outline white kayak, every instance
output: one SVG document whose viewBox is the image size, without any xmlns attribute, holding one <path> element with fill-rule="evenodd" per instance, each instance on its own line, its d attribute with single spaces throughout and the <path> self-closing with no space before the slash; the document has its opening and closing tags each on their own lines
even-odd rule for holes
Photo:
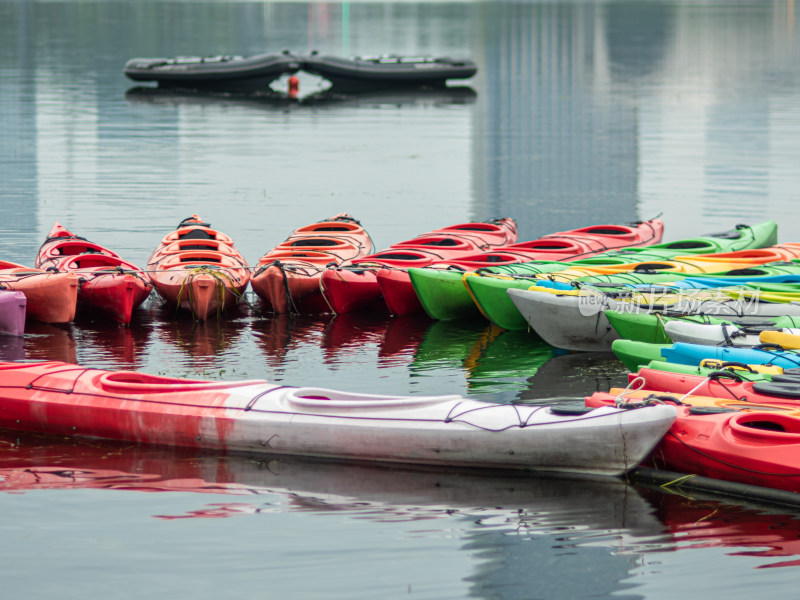
<svg viewBox="0 0 800 600">
<path fill-rule="evenodd" d="M 662 405 L 629 410 L 611 407 L 575 412 L 544 406 L 487 403 L 455 395 L 419 397 L 358 394 L 313 387 L 287 387 L 262 381 L 216 382 L 161 377 L 132 372 L 105 371 L 57 362 L 37 363 L 0 363 L 3 385 L 0 389 L 0 427 L 11 429 L 240 452 L 290 455 L 384 462 L 619 475 L 633 468 L 652 450 L 676 418 L 676 408 Z"/>
<path fill-rule="evenodd" d="M 691 314 L 723 317 L 800 315 L 800 305 L 793 303 L 777 303 L 759 302 L 749 299 L 720 298 L 718 294 L 702 290 L 692 290 L 696 293 L 676 294 L 626 294 L 613 297 L 599 289 L 585 288 L 574 290 L 556 290 L 552 288 L 534 287 L 528 289 L 509 289 L 508 293 L 513 303 L 530 326 L 546 343 L 558 348 L 579 351 L 611 351 L 611 343 L 620 337 L 608 320 L 604 311 L 608 309 L 626 312 L 661 312 L 666 315 L 673 314 L 687 315 Z"/>
<path fill-rule="evenodd" d="M 750 347 L 762 344 L 759 335 L 764 328 L 743 327 L 732 323 L 696 323 L 676 320 L 664 322 L 664 329 L 667 335 L 675 342 L 682 342 L 706 345 L 733 346 Z M 772 330 L 796 335 L 800 333 L 800 329 L 790 328 L 772 328 Z"/>
</svg>

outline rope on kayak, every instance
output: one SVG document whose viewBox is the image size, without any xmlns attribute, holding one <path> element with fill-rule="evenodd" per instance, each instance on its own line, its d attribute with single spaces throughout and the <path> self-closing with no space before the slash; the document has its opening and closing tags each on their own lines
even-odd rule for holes
<svg viewBox="0 0 800 600">
<path fill-rule="evenodd" d="M 318 279 L 319 292 L 321 296 L 330 310 L 330 312 L 336 314 L 336 312 L 334 309 L 325 292 L 325 289 L 323 283 L 323 278 L 321 275 Z"/>
<path fill-rule="evenodd" d="M 664 404 L 667 402 L 678 404 L 684 404 L 678 399 L 669 395 L 663 395 L 651 394 L 642 398 L 641 400 L 627 400 L 626 397 L 629 393 L 643 389 L 646 384 L 646 379 L 640 376 L 633 379 L 614 399 L 614 407 L 622 409 L 632 409 L 659 404 Z"/>
<path fill-rule="evenodd" d="M 29 382 L 23 389 L 34 389 L 44 391 L 55 392 L 69 394 L 73 393 L 79 378 L 92 371 L 99 371 L 96 369 L 91 369 L 79 367 L 70 367 L 56 371 L 52 371 L 47 373 L 42 373 Z M 53 388 L 42 386 L 40 387 L 36 386 L 36 381 L 44 377 L 72 372 L 74 371 L 78 371 L 69 388 Z"/>
<path fill-rule="evenodd" d="M 281 274 L 284 292 L 284 299 L 287 311 L 293 314 L 300 314 L 294 302 L 293 296 L 290 289 L 287 274 L 283 264 L 279 260 L 275 260 L 273 264 L 279 271 Z"/>
</svg>

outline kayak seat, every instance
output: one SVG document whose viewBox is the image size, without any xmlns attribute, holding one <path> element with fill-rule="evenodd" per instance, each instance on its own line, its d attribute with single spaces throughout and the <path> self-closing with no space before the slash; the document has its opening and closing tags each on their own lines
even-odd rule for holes
<svg viewBox="0 0 800 600">
<path fill-rule="evenodd" d="M 741 230 L 730 230 L 725 232 L 715 233 L 711 233 L 706 237 L 712 237 L 720 239 L 729 239 L 733 240 L 738 239 L 742 236 Z"/>
<path fill-rule="evenodd" d="M 214 233 L 200 229 L 193 229 L 177 237 L 180 239 L 215 239 Z"/>
<path fill-rule="evenodd" d="M 689 415 L 711 415 L 725 413 L 732 413 L 742 412 L 732 408 L 719 407 L 715 406 L 691 406 L 689 409 Z"/>
<path fill-rule="evenodd" d="M 724 274 L 727 276 L 760 276 L 768 274 L 767 272 L 762 269 L 754 268 L 742 268 L 730 270 Z"/>
<path fill-rule="evenodd" d="M 595 409 L 589 407 L 581 406 L 549 406 L 550 413 L 556 416 L 581 416 Z"/>
<path fill-rule="evenodd" d="M 757 382 L 753 384 L 753 388 L 756 392 L 767 395 L 785 398 L 800 398 L 800 383 L 777 382 L 773 381 L 774 382 Z"/>
<path fill-rule="evenodd" d="M 333 246 L 341 245 L 341 241 L 331 238 L 308 238 L 294 241 L 289 245 L 292 247 L 301 247 L 310 246 L 314 247 Z"/>
<path fill-rule="evenodd" d="M 771 376 L 771 381 L 775 383 L 792 383 L 800 385 L 800 374 L 776 374 Z"/>
<path fill-rule="evenodd" d="M 597 227 L 593 227 L 586 230 L 584 232 L 599 235 L 628 235 L 631 233 L 623 229 L 617 228 Z"/>
<path fill-rule="evenodd" d="M 206 245 L 198 244 L 189 244 L 180 246 L 181 250 L 216 250 L 216 247 Z"/>
</svg>

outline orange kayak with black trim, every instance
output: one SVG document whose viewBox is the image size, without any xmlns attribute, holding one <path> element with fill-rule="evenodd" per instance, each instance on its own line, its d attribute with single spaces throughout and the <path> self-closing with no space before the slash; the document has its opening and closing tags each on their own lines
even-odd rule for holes
<svg viewBox="0 0 800 600">
<path fill-rule="evenodd" d="M 369 235 L 359 222 L 347 213 L 340 213 L 330 218 L 298 228 L 285 240 L 264 254 L 259 260 L 251 279 L 251 287 L 269 311 L 277 313 L 311 314 L 328 312 L 332 310 L 325 300 L 320 289 L 320 281 L 325 269 L 367 255 L 373 251 L 373 244 Z"/>
<path fill-rule="evenodd" d="M 182 221 L 175 230 L 166 235 L 148 259 L 147 272 L 158 294 L 168 303 L 181 310 L 189 311 L 199 320 L 205 320 L 213 314 L 220 314 L 225 310 L 236 306 L 242 299 L 250 279 L 250 269 L 245 259 L 233 244 L 233 240 L 225 234 L 214 229 L 195 214 Z"/>
</svg>

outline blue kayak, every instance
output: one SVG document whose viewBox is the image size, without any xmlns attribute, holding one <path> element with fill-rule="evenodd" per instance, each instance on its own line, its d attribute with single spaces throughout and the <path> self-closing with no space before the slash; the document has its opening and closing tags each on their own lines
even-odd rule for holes
<svg viewBox="0 0 800 600">
<path fill-rule="evenodd" d="M 661 355 L 667 362 L 689 365 L 699 365 L 703 359 L 711 358 L 731 362 L 735 362 L 747 364 L 768 364 L 786 368 L 800 367 L 800 353 L 781 349 L 773 345 L 764 345 L 751 348 L 741 347 L 713 346 L 685 343 L 675 343 L 670 346 L 661 347 Z"/>
</svg>

